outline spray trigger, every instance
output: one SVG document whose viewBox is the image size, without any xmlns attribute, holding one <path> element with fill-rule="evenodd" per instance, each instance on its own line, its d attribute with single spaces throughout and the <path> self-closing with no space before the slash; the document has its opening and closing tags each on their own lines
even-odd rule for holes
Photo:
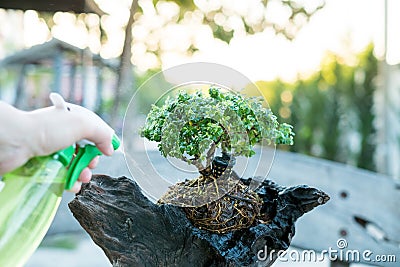
<svg viewBox="0 0 400 267">
<path fill-rule="evenodd" d="M 74 149 L 74 154 L 71 158 L 73 159 L 67 164 L 63 165 L 68 166 L 67 173 L 65 189 L 69 190 L 78 179 L 80 174 L 84 168 L 86 168 L 93 159 L 97 156 L 102 155 L 100 151 L 93 143 L 86 140 L 82 140 L 77 143 Z M 112 139 L 112 143 L 114 150 L 118 149 L 120 145 L 120 141 L 116 135 L 114 134 Z M 63 153 L 61 150 L 58 154 Z"/>
</svg>

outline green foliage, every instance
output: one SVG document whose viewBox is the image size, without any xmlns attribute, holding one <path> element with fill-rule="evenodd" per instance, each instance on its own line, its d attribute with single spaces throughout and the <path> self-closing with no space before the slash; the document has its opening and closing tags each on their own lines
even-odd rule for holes
<svg viewBox="0 0 400 267">
<path fill-rule="evenodd" d="M 350 164 L 366 169 L 375 170 L 373 157 L 375 149 L 374 137 L 375 131 L 373 123 L 374 119 L 373 106 L 373 95 L 376 89 L 376 80 L 378 73 L 378 62 L 373 53 L 373 48 L 371 44 L 367 49 L 356 57 L 350 65 L 336 55 L 327 55 L 320 71 L 307 79 L 300 80 L 293 84 L 285 83 L 281 81 L 269 82 L 258 82 L 257 84 L 266 95 L 272 110 L 276 111 L 279 120 L 292 124 L 296 133 L 295 144 L 290 150 Z M 291 96 L 289 100 L 284 98 L 285 94 Z"/>
<path fill-rule="evenodd" d="M 181 91 L 176 97 L 167 99 L 161 107 L 154 105 L 148 115 L 146 123 L 141 132 L 141 136 L 153 141 L 159 142 L 159 149 L 165 157 L 170 156 L 183 159 L 187 155 L 204 161 L 205 157 L 204 152 L 214 147 L 220 147 L 223 151 L 233 155 L 251 157 L 256 153 L 253 149 L 255 144 L 264 142 L 282 144 L 293 144 L 293 133 L 291 125 L 278 123 L 276 117 L 269 109 L 263 108 L 262 103 L 259 98 L 247 98 L 239 94 L 231 92 L 222 92 L 217 88 L 211 87 L 208 92 L 208 97 L 199 91 L 193 94 L 189 94 Z"/>
</svg>

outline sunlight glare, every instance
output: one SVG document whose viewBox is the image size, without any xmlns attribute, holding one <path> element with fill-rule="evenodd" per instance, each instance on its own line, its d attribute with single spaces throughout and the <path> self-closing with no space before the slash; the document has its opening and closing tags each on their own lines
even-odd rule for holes
<svg viewBox="0 0 400 267">
<path fill-rule="evenodd" d="M 325 7 L 312 17 L 310 21 L 298 34 L 295 40 L 291 42 L 274 33 L 270 27 L 261 32 L 253 35 L 246 34 L 237 15 L 228 16 L 224 13 L 216 17 L 217 23 L 224 27 L 236 29 L 236 33 L 229 44 L 213 38 L 212 30 L 202 23 L 204 15 L 199 10 L 186 13 L 180 25 L 174 25 L 180 9 L 175 3 L 160 1 L 155 9 L 151 0 L 140 0 L 139 3 L 144 13 L 135 17 L 137 20 L 133 29 L 133 63 L 143 70 L 149 67 L 156 67 L 159 63 L 163 68 L 186 62 L 205 61 L 223 64 L 237 69 L 254 80 L 272 80 L 279 77 L 285 80 L 292 80 L 309 75 L 320 67 L 321 60 L 328 51 L 339 54 L 350 62 L 354 59 L 354 54 L 360 52 L 372 41 L 375 45 L 375 55 L 383 56 L 384 9 L 383 2 L 379 0 L 364 1 L 360 0 L 327 0 Z M 113 58 L 121 55 L 124 37 L 124 28 L 128 19 L 131 0 L 119 0 L 118 4 L 104 0 L 95 0 L 108 14 L 99 19 L 95 14 L 84 17 L 88 24 L 88 28 L 71 13 L 57 12 L 53 17 L 55 25 L 50 33 L 55 37 L 82 48 L 86 47 L 106 58 Z M 276 1 L 271 1 L 265 14 L 257 0 L 245 1 L 235 0 L 229 8 L 224 7 L 224 12 L 246 12 L 250 17 L 247 21 L 256 23 L 265 15 L 275 23 L 284 24 L 291 12 Z M 47 27 L 36 11 L 26 11 L 23 16 L 23 43 L 27 47 L 48 41 L 51 36 Z M 389 13 L 387 62 L 391 64 L 400 63 L 400 36 L 396 31 L 400 21 L 395 12 L 400 9 L 400 1 L 389 0 Z M 194 0 L 200 9 L 208 11 L 220 9 L 227 0 Z M 106 41 L 101 45 L 99 38 L 100 34 L 98 26 L 100 19 L 102 26 L 107 33 Z M 296 0 L 307 2 L 306 8 L 312 10 L 322 0 Z M 196 49 L 191 57 L 187 50 L 193 44 Z M 12 36 L 6 31 L 11 27 L 3 27 L 1 35 Z M 159 60 L 154 53 L 161 47 Z M 18 18 L 18 15 L 8 15 L 7 20 L 13 17 Z M 305 18 L 298 17 L 300 23 L 304 22 Z M 7 49 L 2 47 L 1 55 Z M 8 37 L 5 40 L 14 40 Z"/>
<path fill-rule="evenodd" d="M 48 40 L 49 36 L 49 32 L 48 28 L 45 23 L 42 19 L 39 19 L 37 11 L 29 10 L 25 12 L 23 16 L 24 20 L 24 26 L 23 24 L 24 29 L 23 34 L 24 32 L 24 43 L 25 47 L 29 47 L 35 45 L 40 44 Z"/>
</svg>

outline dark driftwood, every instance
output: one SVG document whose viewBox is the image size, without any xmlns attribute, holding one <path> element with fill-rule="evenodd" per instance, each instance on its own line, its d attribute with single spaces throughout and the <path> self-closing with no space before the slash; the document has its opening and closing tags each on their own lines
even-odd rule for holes
<svg viewBox="0 0 400 267">
<path fill-rule="evenodd" d="M 259 261 L 258 257 L 265 257 L 264 251 L 287 249 L 295 232 L 294 222 L 305 213 L 317 206 L 326 203 L 329 198 L 323 191 L 303 185 L 287 188 L 280 187 L 271 181 L 266 181 L 258 188 L 257 192 L 267 205 L 265 208 L 270 209 L 272 214 L 276 214 L 271 223 L 267 224 L 259 224 L 249 228 L 224 234 L 215 234 L 200 230 L 192 226 L 181 209 L 175 206 L 153 204 L 143 195 L 135 182 L 127 177 L 113 178 L 101 175 L 93 176 L 91 183 L 83 186 L 82 190 L 69 205 L 73 214 L 97 245 L 101 247 L 109 259 L 113 266 L 244 266 L 271 266 L 275 258 Z"/>
</svg>

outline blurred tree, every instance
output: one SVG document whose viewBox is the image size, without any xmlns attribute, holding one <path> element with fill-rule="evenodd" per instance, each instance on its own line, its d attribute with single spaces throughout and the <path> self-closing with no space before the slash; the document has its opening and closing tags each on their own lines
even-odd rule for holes
<svg viewBox="0 0 400 267">
<path fill-rule="evenodd" d="M 357 166 L 368 169 L 375 169 L 373 157 L 376 145 L 374 141 L 376 132 L 374 126 L 373 99 L 374 92 L 377 88 L 376 80 L 378 75 L 378 62 L 373 53 L 373 45 L 370 45 L 365 52 L 360 55 L 359 63 L 352 73 L 353 81 L 351 88 L 349 91 L 350 95 L 349 98 L 353 99 L 354 108 L 358 118 L 359 118 L 358 129 L 361 139 L 360 150 L 357 156 Z"/>
<path fill-rule="evenodd" d="M 352 64 L 348 64 L 340 57 L 332 54 L 328 55 L 320 70 L 308 79 L 301 79 L 293 84 L 285 83 L 281 81 L 267 82 L 257 82 L 258 87 L 265 93 L 272 110 L 276 113 L 280 121 L 292 124 L 296 133 L 294 145 L 290 150 L 302 153 L 325 158 L 331 160 L 347 163 L 366 169 L 375 170 L 373 156 L 375 149 L 375 130 L 373 124 L 374 117 L 373 108 L 373 94 L 377 87 L 376 82 L 378 71 L 378 62 L 373 53 L 373 46 L 369 45 L 364 52 L 360 53 Z"/>
<path fill-rule="evenodd" d="M 140 44 L 144 44 L 149 55 L 155 55 L 159 60 L 162 47 L 161 40 L 156 37 L 161 32 L 168 26 L 177 25 L 182 25 L 199 24 L 209 28 L 212 32 L 214 37 L 224 42 L 228 43 L 236 36 L 242 36 L 256 33 L 271 29 L 277 34 L 281 35 L 290 40 L 294 39 L 297 33 L 309 20 L 317 11 L 324 7 L 326 1 L 320 0 L 311 2 L 307 2 L 299 0 L 265 0 L 243 1 L 238 0 L 234 1 L 210 0 L 172 0 L 168 1 L 160 0 L 153 0 L 150 8 L 149 1 L 139 1 L 139 10 L 137 16 L 135 16 L 138 26 L 146 24 L 141 21 L 142 17 L 151 16 L 161 18 L 154 26 L 148 28 L 147 37 L 153 40 L 143 40 Z M 189 55 L 199 50 L 198 43 L 195 36 L 186 45 L 186 51 Z M 165 9 L 175 10 L 172 12 L 165 12 Z"/>
<path fill-rule="evenodd" d="M 116 88 L 115 89 L 115 99 L 111 115 L 111 125 L 113 126 L 117 125 L 117 118 L 119 118 L 119 112 L 123 96 L 124 92 L 129 92 L 133 84 L 133 80 L 132 59 L 132 42 L 133 38 L 132 33 L 132 26 L 135 21 L 134 17 L 138 9 L 138 4 L 137 0 L 133 0 L 130 9 L 129 14 L 129 18 L 127 24 L 125 28 L 125 34 L 124 43 L 119 65 L 119 70 Z"/>
<path fill-rule="evenodd" d="M 231 2 L 217 1 L 176 0 L 168 1 L 164 1 L 152 0 L 152 10 L 162 14 L 162 5 L 168 3 L 175 3 L 179 10 L 178 17 L 172 16 L 160 25 L 161 28 L 171 24 L 182 24 L 187 23 L 188 18 L 200 18 L 199 22 L 211 28 L 213 33 L 214 37 L 223 41 L 229 43 L 235 34 L 253 34 L 271 28 L 277 33 L 282 35 L 291 40 L 302 26 L 306 24 L 312 15 L 324 6 L 325 1 L 317 1 L 312 4 L 308 4 L 295 0 L 280 0 L 274 1 L 262 0 L 256 1 L 252 4 L 236 1 L 233 6 Z M 130 9 L 130 16 L 125 31 L 125 40 L 120 62 L 120 75 L 116 88 L 115 103 L 111 117 L 116 118 L 119 110 L 125 110 L 126 102 L 121 109 L 122 100 L 127 93 L 132 93 L 129 89 L 132 83 L 132 76 L 129 72 L 132 62 L 132 42 L 135 37 L 132 33 L 132 28 L 145 12 L 146 8 L 150 1 L 141 1 L 133 0 Z M 147 53 L 153 54 L 160 59 L 161 44 L 150 45 L 145 41 Z M 187 48 L 187 53 L 190 54 L 198 50 L 194 41 Z M 273 12 L 281 12 L 282 17 L 278 19 L 274 19 Z M 160 30 L 156 28 L 152 30 Z"/>
<path fill-rule="evenodd" d="M 316 12 L 324 6 L 325 1 L 315 1 L 311 3 L 295 0 L 261 0 L 249 2 L 247 1 L 227 1 L 205 0 L 201 1 L 181 0 L 174 0 L 180 7 L 180 18 L 184 18 L 186 12 L 191 12 L 200 11 L 202 14 L 202 22 L 210 26 L 214 33 L 214 37 L 226 42 L 230 41 L 235 33 L 245 33 L 252 34 L 263 31 L 267 28 L 273 28 L 275 32 L 279 33 L 289 39 L 293 39 L 298 31 L 310 18 Z M 275 12 L 280 16 L 279 18 L 273 13 Z"/>
<path fill-rule="evenodd" d="M 120 57 L 119 70 L 119 75 L 115 89 L 115 102 L 111 111 L 112 115 L 113 126 L 117 124 L 116 120 L 125 109 L 126 104 L 124 100 L 127 94 L 132 95 L 131 89 L 133 81 L 132 70 L 132 59 L 135 55 L 132 51 L 132 43 L 135 43 L 135 36 L 131 29 L 137 25 L 149 23 L 140 20 L 148 12 L 157 26 L 149 28 L 150 32 L 147 37 L 151 36 L 154 31 L 162 32 L 166 26 L 196 23 L 210 28 L 214 37 L 227 43 L 236 35 L 240 36 L 264 31 L 269 28 L 290 40 L 294 38 L 299 29 L 306 24 L 313 15 L 325 5 L 325 0 L 309 2 L 298 0 L 261 0 L 249 1 L 193 0 L 172 0 L 168 1 L 162 0 L 132 0 L 130 8 L 129 17 L 126 21 L 124 42 Z M 155 45 L 153 40 L 146 38 L 142 42 L 149 56 L 159 62 L 161 53 L 163 49 L 159 39 Z M 98 29 L 99 41 L 103 44 L 108 41 L 108 32 L 104 29 L 99 20 Z M 85 14 L 76 15 L 76 23 L 86 25 L 88 31 L 93 28 Z M 54 16 L 41 12 L 41 17 L 47 24 L 50 30 L 55 25 Z M 191 54 L 199 49 L 194 39 L 185 48 L 187 54 Z M 168 8 L 178 10 L 174 15 L 168 15 Z M 157 22 L 157 17 L 163 17 L 162 23 Z M 127 5 L 122 1 L 115 4 Z M 156 69 L 160 67 L 160 63 L 155 65 Z"/>
</svg>

